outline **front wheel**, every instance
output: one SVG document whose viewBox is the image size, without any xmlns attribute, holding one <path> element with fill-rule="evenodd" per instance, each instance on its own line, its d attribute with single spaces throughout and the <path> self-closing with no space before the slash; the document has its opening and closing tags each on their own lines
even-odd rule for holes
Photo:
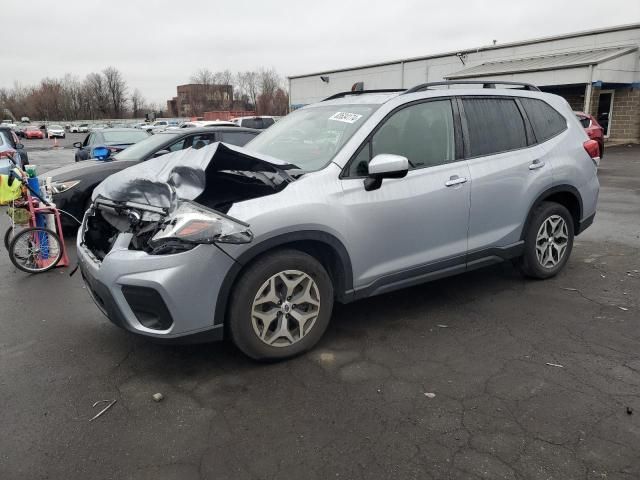
<svg viewBox="0 0 640 480">
<path fill-rule="evenodd" d="M 552 202 L 543 202 L 534 210 L 528 226 L 525 238 L 525 248 L 523 256 L 517 261 L 517 265 L 524 275 L 534 278 L 543 279 L 553 277 L 563 269 L 567 262 L 571 253 L 574 237 L 574 226 L 573 219 L 567 208 L 562 205 Z"/>
<path fill-rule="evenodd" d="M 320 262 L 308 254 L 295 250 L 281 250 L 264 256 L 251 264 L 238 280 L 231 295 L 228 321 L 231 337 L 240 350 L 250 357 L 259 360 L 276 360 L 288 358 L 307 351 L 319 341 L 328 326 L 333 306 L 333 285 L 327 272 Z"/>
<path fill-rule="evenodd" d="M 9 247 L 9 256 L 11 261 L 18 269 L 27 273 L 43 273 L 55 267 L 62 257 L 63 252 L 62 243 L 58 235 L 54 232 L 45 228 L 39 227 L 31 227 L 18 232 L 11 241 Z"/>
</svg>

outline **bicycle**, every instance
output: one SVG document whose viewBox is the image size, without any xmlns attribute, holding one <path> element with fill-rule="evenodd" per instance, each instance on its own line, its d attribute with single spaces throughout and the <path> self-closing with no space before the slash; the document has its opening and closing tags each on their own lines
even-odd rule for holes
<svg viewBox="0 0 640 480">
<path fill-rule="evenodd" d="M 14 167 L 10 169 L 7 182 L 10 188 L 15 180 L 21 182 L 20 197 L 11 201 L 11 224 L 4 236 L 4 243 L 9 253 L 10 260 L 16 268 L 27 273 L 42 273 L 50 270 L 58 266 L 68 266 L 68 260 L 60 218 L 60 211 L 29 184 L 29 177 L 16 163 L 10 156 L 9 159 Z M 26 228 L 17 231 L 16 225 L 27 224 Z M 23 221 L 16 224 L 16 218 Z M 46 224 L 52 224 L 55 231 Z"/>
</svg>

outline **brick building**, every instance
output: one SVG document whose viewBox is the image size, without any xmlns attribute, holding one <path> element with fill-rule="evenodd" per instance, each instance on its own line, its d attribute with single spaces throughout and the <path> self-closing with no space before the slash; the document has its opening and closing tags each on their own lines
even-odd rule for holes
<svg viewBox="0 0 640 480">
<path fill-rule="evenodd" d="M 538 85 L 543 90 L 563 96 L 575 110 L 585 111 L 594 115 L 605 129 L 606 136 L 610 141 L 640 142 L 640 24 L 632 24 L 516 42 L 491 45 L 452 52 L 362 66 L 289 77 L 291 109 L 318 101 L 334 93 L 350 90 L 353 84 L 362 83 L 365 89 L 408 88 L 424 82 L 447 80 L 503 80 L 527 82 Z"/>
<path fill-rule="evenodd" d="M 177 96 L 167 101 L 167 110 L 170 116 L 179 117 L 189 117 L 202 116 L 205 111 L 220 110 L 228 109 L 233 103 L 233 87 L 230 85 L 196 84 L 177 85 Z"/>
</svg>

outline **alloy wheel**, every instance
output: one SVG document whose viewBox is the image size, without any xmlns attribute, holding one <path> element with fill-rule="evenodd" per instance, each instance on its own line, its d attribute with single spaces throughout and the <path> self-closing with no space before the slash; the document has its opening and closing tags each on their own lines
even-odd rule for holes
<svg viewBox="0 0 640 480">
<path fill-rule="evenodd" d="M 567 223 L 560 215 L 552 215 L 543 222 L 538 231 L 536 239 L 536 256 L 541 266 L 550 269 L 556 267 L 561 261 L 566 253 L 569 237 Z"/>
<path fill-rule="evenodd" d="M 262 284 L 254 298 L 251 310 L 251 317 L 253 329 L 260 340 L 268 345 L 276 347 L 286 347 L 297 343 L 311 331 L 319 315 L 321 302 L 318 286 L 314 280 L 307 274 L 298 270 L 286 270 L 275 274 Z"/>
</svg>

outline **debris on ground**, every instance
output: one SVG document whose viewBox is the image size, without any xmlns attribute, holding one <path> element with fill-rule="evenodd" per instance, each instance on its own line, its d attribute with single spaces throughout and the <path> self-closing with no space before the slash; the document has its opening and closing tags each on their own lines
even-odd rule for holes
<svg viewBox="0 0 640 480">
<path fill-rule="evenodd" d="M 431 399 L 434 398 L 435 398 L 436 394 L 434 393 L 428 392 L 424 392 L 424 396 Z"/>
<path fill-rule="evenodd" d="M 449 326 L 444 324 L 438 324 L 437 327 L 440 328 L 449 328 Z"/>
<path fill-rule="evenodd" d="M 546 365 L 554 367 L 563 368 L 564 368 L 564 366 L 560 364 L 552 363 L 547 362 Z"/>
<path fill-rule="evenodd" d="M 633 409 L 631 407 L 627 406 L 626 408 L 626 412 L 628 415 L 632 415 L 633 413 Z"/>
<path fill-rule="evenodd" d="M 628 311 L 628 308 L 619 306 L 618 308 L 623 311 Z"/>
<path fill-rule="evenodd" d="M 561 287 L 562 290 L 571 291 L 577 292 L 578 290 L 579 289 L 566 287 Z"/>
<path fill-rule="evenodd" d="M 163 400 L 164 398 L 164 396 L 160 393 L 155 393 L 152 397 L 155 402 L 159 402 Z"/>
<path fill-rule="evenodd" d="M 108 403 L 104 408 L 88 421 L 91 422 L 96 419 L 98 418 L 111 408 L 117 401 L 117 399 L 113 399 L 115 400 L 102 400 L 95 402 L 92 406 L 92 408 L 94 408 L 100 404 L 104 403 Z"/>
</svg>

